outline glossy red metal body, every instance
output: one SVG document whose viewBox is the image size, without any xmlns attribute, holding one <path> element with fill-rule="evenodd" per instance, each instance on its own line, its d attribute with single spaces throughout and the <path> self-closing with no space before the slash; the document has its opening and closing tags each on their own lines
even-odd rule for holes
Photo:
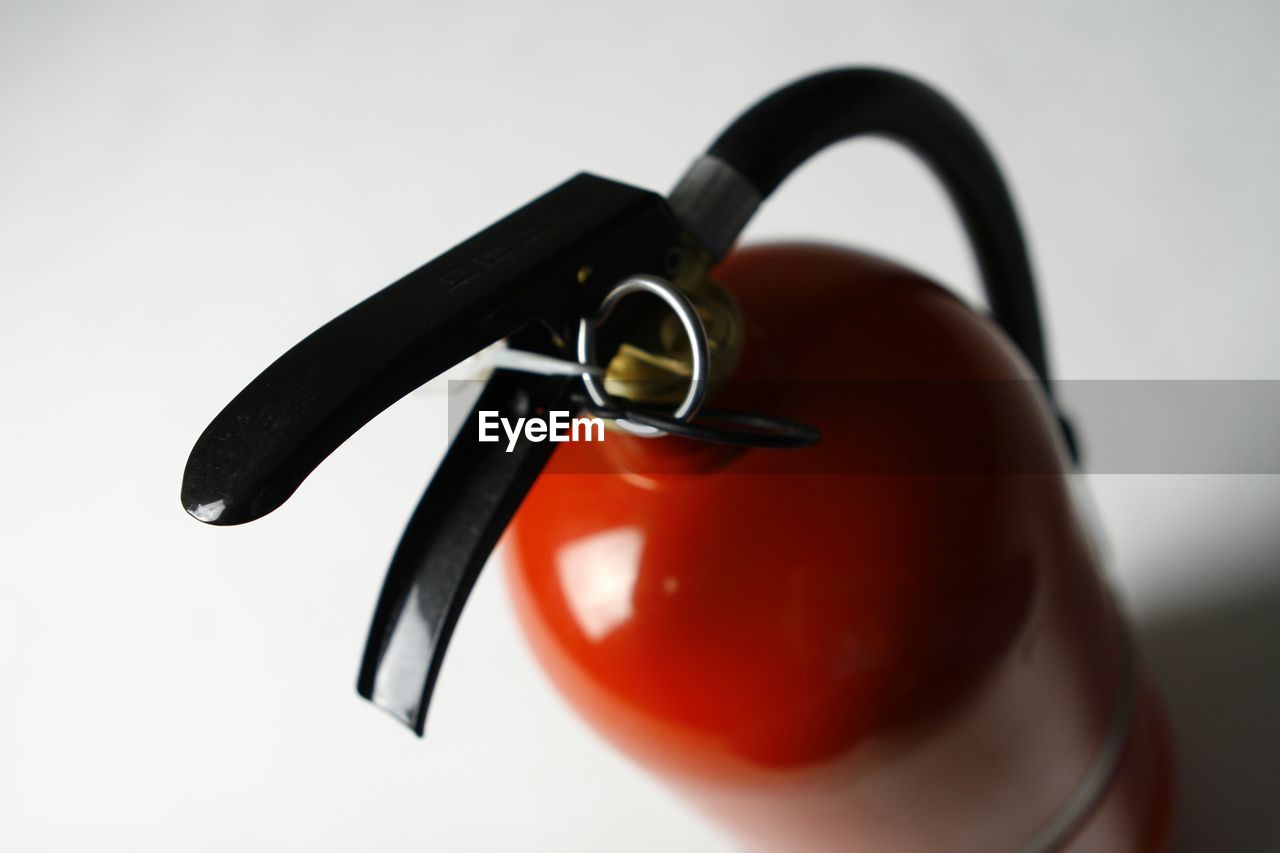
<svg viewBox="0 0 1280 853">
<path fill-rule="evenodd" d="M 670 782 L 754 849 L 914 851 L 1018 850 L 1060 814 L 1097 759 L 1133 681 L 1139 694 L 1118 765 L 1086 820 L 1071 832 L 1067 850 L 1164 850 L 1167 847 L 1173 776 L 1158 701 L 1132 663 L 1125 629 L 1072 493 L 1073 479 L 1056 421 L 1018 353 L 991 324 L 946 291 L 902 267 L 852 251 L 812 246 L 749 248 L 730 256 L 715 273 L 741 303 L 749 332 L 738 379 L 787 379 L 791 386 L 759 409 L 821 426 L 824 442 L 802 451 L 734 450 L 670 439 L 655 442 L 611 433 L 604 445 L 565 444 L 529 495 L 509 536 L 509 578 L 520 619 L 545 670 L 584 717 L 616 746 Z M 1020 380 L 991 428 L 991 452 L 1049 460 L 1043 470 L 966 473 L 859 473 L 877 456 L 907 461 L 927 451 L 953 415 L 922 394 L 907 418 L 860 398 L 805 394 L 806 380 Z M 682 473 L 649 474 L 657 458 Z"/>
</svg>

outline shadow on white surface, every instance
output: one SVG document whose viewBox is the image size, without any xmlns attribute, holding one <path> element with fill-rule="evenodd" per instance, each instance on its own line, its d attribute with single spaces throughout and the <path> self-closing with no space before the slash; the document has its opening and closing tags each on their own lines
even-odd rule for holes
<svg viewBox="0 0 1280 853">
<path fill-rule="evenodd" d="M 1145 654 L 1166 696 L 1173 728 L 1178 765 L 1176 851 L 1233 850 L 1280 851 L 1280 819 L 1276 783 L 1280 775 L 1280 739 L 1275 732 L 1280 720 L 1280 580 L 1275 577 L 1280 561 L 1280 533 L 1263 546 L 1224 556 L 1218 565 L 1201 565 L 1199 571 L 1262 578 L 1255 586 L 1222 591 L 1147 614 L 1138 624 Z"/>
</svg>

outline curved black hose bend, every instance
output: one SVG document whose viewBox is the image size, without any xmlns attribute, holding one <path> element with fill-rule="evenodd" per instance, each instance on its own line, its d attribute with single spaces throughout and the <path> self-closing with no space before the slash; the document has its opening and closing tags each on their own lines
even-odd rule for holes
<svg viewBox="0 0 1280 853">
<path fill-rule="evenodd" d="M 912 149 L 937 174 L 958 210 L 974 250 L 992 316 L 1023 353 L 1053 402 L 1048 364 L 1029 254 L 1011 196 L 992 154 L 972 124 L 940 93 L 911 77 L 882 69 L 857 68 L 828 71 L 803 79 L 773 93 L 738 118 L 693 165 L 669 196 L 670 205 L 683 226 L 717 260 L 725 255 L 758 207 L 792 172 L 813 155 L 838 142 L 862 135 L 888 137 Z M 1069 447 L 1076 455 L 1070 429 L 1062 420 Z"/>
</svg>

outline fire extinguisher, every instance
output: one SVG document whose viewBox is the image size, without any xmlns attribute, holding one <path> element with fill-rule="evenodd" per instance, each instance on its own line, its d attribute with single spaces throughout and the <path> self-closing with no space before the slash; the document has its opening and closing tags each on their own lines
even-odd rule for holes
<svg viewBox="0 0 1280 853">
<path fill-rule="evenodd" d="M 506 531 L 510 585 L 527 638 L 556 685 L 595 729 L 755 849 L 917 851 L 1167 850 L 1173 809 L 1173 761 L 1159 699 L 1142 666 L 1079 507 L 1077 443 L 1054 395 L 1027 250 L 1012 200 L 992 155 L 965 116 L 935 90 L 905 75 L 878 69 L 840 69 L 805 78 L 770 95 L 736 119 L 666 196 L 585 173 L 574 177 L 339 316 L 285 353 L 227 405 L 198 439 L 183 475 L 182 504 L 196 519 L 219 526 L 253 521 L 280 506 L 329 453 L 395 400 L 475 353 L 506 343 L 406 528 L 377 603 L 357 690 L 421 734 L 445 648 L 478 573 Z M 979 262 L 989 317 L 909 269 L 852 249 L 806 244 L 733 248 L 758 206 L 804 161 L 832 144 L 861 135 L 884 136 L 909 146 L 934 170 L 954 201 Z"/>
</svg>

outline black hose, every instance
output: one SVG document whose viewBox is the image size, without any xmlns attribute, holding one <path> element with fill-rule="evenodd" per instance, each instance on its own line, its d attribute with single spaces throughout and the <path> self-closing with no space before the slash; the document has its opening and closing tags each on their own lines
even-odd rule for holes
<svg viewBox="0 0 1280 853">
<path fill-rule="evenodd" d="M 934 170 L 956 205 L 976 255 L 992 316 L 1024 354 L 1052 399 L 1049 370 L 1030 260 L 1013 201 L 994 158 L 974 127 L 948 100 L 927 85 L 904 75 L 880 69 L 860 68 L 829 71 L 805 78 L 772 94 L 740 117 L 716 140 L 707 153 L 733 167 L 754 187 L 762 201 L 792 172 L 813 155 L 835 143 L 861 135 L 885 136 L 909 147 Z"/>
</svg>

